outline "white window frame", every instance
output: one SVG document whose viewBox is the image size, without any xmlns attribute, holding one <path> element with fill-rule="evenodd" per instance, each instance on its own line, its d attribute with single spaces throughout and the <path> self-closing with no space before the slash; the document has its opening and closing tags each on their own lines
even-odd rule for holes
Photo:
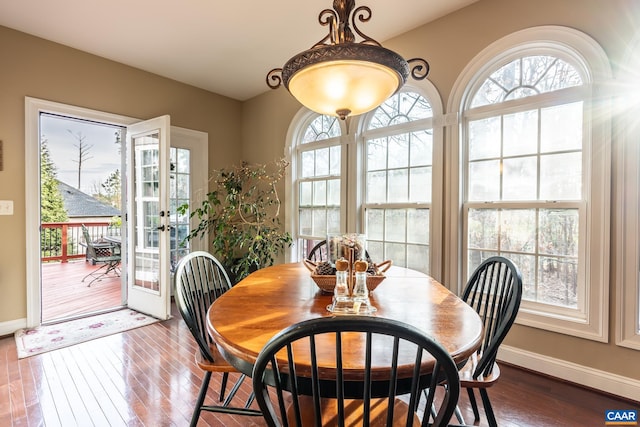
<svg viewBox="0 0 640 427">
<path fill-rule="evenodd" d="M 585 125 L 584 136 L 587 140 L 583 156 L 583 173 L 589 178 L 583 187 L 584 197 L 587 202 L 586 236 L 581 232 L 586 244 L 582 261 L 586 266 L 584 273 L 584 306 L 570 315 L 564 310 L 558 310 L 547 305 L 523 301 L 516 323 L 602 342 L 608 341 L 609 277 L 609 244 L 611 157 L 610 124 L 610 103 L 604 90 L 611 78 L 611 70 L 606 54 L 595 41 L 583 33 L 570 28 L 554 26 L 541 26 L 518 31 L 495 42 L 478 54 L 463 71 L 454 85 L 448 106 L 448 111 L 458 112 L 467 104 L 484 75 L 509 62 L 519 54 L 542 54 L 553 51 L 555 56 L 572 58 L 571 63 L 578 63 L 586 73 L 586 82 L 577 91 L 587 91 L 585 99 Z M 449 217 L 448 233 L 454 238 L 445 240 L 445 251 L 450 262 L 446 267 L 444 282 L 457 284 L 460 290 L 464 285 L 466 274 L 466 252 L 464 252 L 465 228 L 462 205 L 464 192 L 462 143 L 466 138 L 464 119 L 448 133 L 446 157 L 452 161 L 447 178 Z"/>
<path fill-rule="evenodd" d="M 404 89 L 421 94 L 430 102 L 433 114 L 432 118 L 425 120 L 433 125 L 433 138 L 432 197 L 430 219 L 430 247 L 430 275 L 437 280 L 441 280 L 443 260 L 442 243 L 444 236 L 443 222 L 444 178 L 444 126 L 450 122 L 455 122 L 455 117 L 444 117 L 442 100 L 435 86 L 426 79 L 413 85 L 406 85 Z M 362 202 L 364 198 L 364 189 L 363 162 L 365 157 L 363 132 L 369 116 L 365 114 L 340 120 L 342 153 L 341 172 L 342 179 L 341 196 L 341 204 L 348 207 L 341 215 L 341 226 L 344 231 L 353 232 L 363 232 L 365 223 Z M 293 236 L 293 243 L 285 255 L 285 261 L 290 262 L 300 261 L 299 256 L 300 251 L 297 244 L 299 226 L 298 221 L 298 190 L 296 184 L 299 165 L 297 161 L 297 144 L 306 128 L 317 115 L 303 107 L 295 115 L 289 127 L 286 138 L 285 157 L 291 164 L 285 180 L 285 229 Z M 415 129 L 415 121 L 407 125 L 407 130 Z M 419 121 L 417 126 L 423 126 L 425 122 Z"/>
<path fill-rule="evenodd" d="M 287 142 L 284 155 L 290 166 L 285 179 L 285 229 L 292 237 L 292 243 L 285 255 L 285 262 L 301 262 L 298 241 L 300 237 L 299 232 L 299 217 L 298 213 L 299 199 L 298 177 L 300 170 L 299 154 L 305 144 L 298 144 L 308 126 L 320 115 L 305 108 L 301 108 L 290 124 L 286 138 Z M 346 176 L 347 151 L 345 122 L 340 120 L 339 122 L 341 134 L 340 138 L 341 152 L 341 178 Z M 346 186 L 346 179 L 341 179 L 341 205 L 346 206 L 347 201 Z M 315 149 L 335 145 L 335 138 L 313 144 Z M 341 213 L 341 228 L 346 227 L 347 220 L 345 213 Z"/>
<path fill-rule="evenodd" d="M 357 153 L 355 157 L 357 164 L 350 164 L 350 168 L 357 171 L 357 181 L 355 185 L 358 190 L 358 221 L 362 226 L 363 232 L 366 222 L 365 202 L 366 190 L 366 174 L 365 170 L 366 158 L 366 144 L 368 139 L 395 134 L 422 130 L 426 128 L 431 129 L 433 133 L 432 140 L 433 145 L 432 162 L 432 196 L 430 202 L 417 204 L 405 203 L 385 203 L 385 205 L 399 208 L 422 207 L 426 206 L 429 210 L 430 239 L 429 246 L 429 275 L 439 281 L 442 277 L 442 262 L 443 217 L 444 135 L 443 129 L 445 122 L 441 98 L 435 86 L 430 81 L 424 81 L 414 85 L 410 84 L 405 85 L 402 90 L 419 94 L 429 102 L 432 112 L 432 117 L 418 120 L 390 127 L 370 130 L 367 129 L 375 111 L 359 116 L 355 125 L 358 130 L 356 137 Z"/>
<path fill-rule="evenodd" d="M 624 130 L 620 134 L 616 159 L 618 212 L 616 235 L 618 239 L 618 251 L 616 267 L 616 309 L 617 315 L 616 344 L 625 347 L 640 350 L 640 334 L 637 329 L 640 319 L 640 197 L 640 126 L 637 119 L 640 114 L 640 73 L 637 68 L 640 63 L 640 32 L 630 44 L 623 66 L 618 87 L 619 93 L 615 104 L 620 110 L 620 128 Z"/>
</svg>

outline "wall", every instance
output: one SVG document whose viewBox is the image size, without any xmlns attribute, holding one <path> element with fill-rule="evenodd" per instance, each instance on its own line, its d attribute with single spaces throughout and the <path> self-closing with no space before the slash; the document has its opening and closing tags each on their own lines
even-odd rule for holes
<svg viewBox="0 0 640 427">
<path fill-rule="evenodd" d="M 632 39 L 640 25 L 640 2 L 633 0 L 482 0 L 472 5 L 385 42 L 383 46 L 397 51 L 406 58 L 425 57 L 431 64 L 430 80 L 437 87 L 446 106 L 456 79 L 472 58 L 493 42 L 515 31 L 539 25 L 563 25 L 581 30 L 599 42 L 610 59 L 615 74 L 619 74 L 619 64 L 623 59 L 627 43 Z M 613 233 L 617 226 L 615 205 L 619 202 L 612 199 L 612 249 L 610 286 L 612 294 L 610 300 L 610 324 L 609 343 L 600 343 L 518 325 L 512 329 L 504 344 L 516 352 L 534 353 L 539 366 L 554 366 L 560 369 L 574 369 L 575 376 L 568 379 L 584 383 L 579 376 L 584 372 L 603 377 L 608 373 L 618 374 L 620 379 L 631 378 L 636 391 L 640 385 L 639 352 L 616 346 L 614 325 L 618 315 L 613 294 L 616 282 L 614 270 L 616 264 L 615 251 L 617 240 Z M 300 107 L 284 89 L 267 92 L 245 103 L 243 118 L 243 158 L 253 161 L 267 161 L 275 153 L 283 153 L 287 130 L 293 117 Z M 256 140 L 262 145 L 258 152 L 253 148 Z M 373 4 L 373 19 L 385 19 L 376 15 Z M 614 133 L 612 142 L 615 151 L 617 139 Z M 309 46 L 300 46 L 301 51 Z M 611 195 L 616 194 L 614 187 Z"/>
<path fill-rule="evenodd" d="M 0 69 L 0 139 L 4 144 L 4 170 L 0 172 L 0 200 L 14 200 L 14 212 L 13 216 L 0 216 L 0 294 L 0 323 L 26 318 L 25 205 L 25 117 L 25 96 L 43 99 L 142 119 L 169 114 L 173 125 L 209 133 L 209 168 L 240 162 L 241 142 L 240 125 L 242 106 L 240 102 L 89 54 L 0 26 L 0 55 L 3 59 Z"/>
</svg>

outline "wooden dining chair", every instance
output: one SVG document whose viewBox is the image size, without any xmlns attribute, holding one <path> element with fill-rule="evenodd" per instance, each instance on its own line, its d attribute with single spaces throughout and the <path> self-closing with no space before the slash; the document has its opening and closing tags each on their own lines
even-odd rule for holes
<svg viewBox="0 0 640 427">
<path fill-rule="evenodd" d="M 415 327 L 392 319 L 364 316 L 338 316 L 311 319 L 293 325 L 276 334 L 263 348 L 256 360 L 252 376 L 256 399 L 268 426 L 293 425 L 297 426 L 362 425 L 410 426 L 427 425 L 439 426 L 447 424 L 456 406 L 459 393 L 458 370 L 449 353 L 437 342 Z M 435 422 L 428 424 L 428 416 L 421 422 L 416 413 L 422 392 L 426 389 L 434 391 L 427 394 L 426 408 L 437 407 Z M 347 356 L 352 350 L 350 344 L 354 339 L 363 341 L 364 350 L 356 356 L 364 365 L 353 368 Z M 435 385 L 444 380 L 449 384 L 443 395 L 435 398 Z M 388 361 L 388 366 L 372 368 L 372 359 L 382 356 Z M 399 369 L 398 362 L 400 353 L 412 361 L 409 368 Z M 419 361 L 431 359 L 432 371 L 425 373 Z M 329 373 L 327 362 L 336 368 Z"/>
<path fill-rule="evenodd" d="M 311 250 L 307 256 L 307 259 L 315 262 L 328 261 L 328 248 L 326 242 L 326 240 L 322 240 L 315 245 Z"/>
<path fill-rule="evenodd" d="M 307 256 L 306 259 L 310 261 L 317 262 L 328 261 L 329 259 L 328 248 L 326 240 L 322 240 L 315 245 L 311 250 Z M 369 253 L 365 249 L 365 259 L 371 264 L 371 259 Z"/>
<path fill-rule="evenodd" d="M 196 426 L 202 410 L 213 412 L 241 415 L 261 416 L 261 412 L 250 408 L 253 398 L 253 392 L 243 407 L 231 407 L 231 403 L 246 376 L 241 374 L 225 399 L 225 392 L 229 374 L 238 372 L 235 368 L 226 362 L 211 339 L 206 328 L 207 312 L 211 304 L 231 287 L 229 278 L 219 261 L 209 253 L 201 251 L 195 251 L 182 258 L 177 266 L 175 276 L 175 298 L 176 304 L 185 322 L 192 334 L 198 346 L 195 357 L 197 365 L 205 372 L 190 424 L 192 427 Z M 204 401 L 207 393 L 211 377 L 214 372 L 222 374 L 222 383 L 219 399 L 222 405 L 205 405 Z"/>
<path fill-rule="evenodd" d="M 516 265 L 506 257 L 494 256 L 481 263 L 474 272 L 468 282 L 461 298 L 478 313 L 484 325 L 484 333 L 481 347 L 473 355 L 460 372 L 460 381 L 461 387 L 466 388 L 472 408 L 476 423 L 480 418 L 475 396 L 474 389 L 478 389 L 483 403 L 484 410 L 490 426 L 495 427 L 497 423 L 489 397 L 487 389 L 495 384 L 499 379 L 500 371 L 496 358 L 499 347 L 503 341 L 515 320 L 521 303 L 523 288 L 521 273 Z M 458 417 L 458 421 L 464 424 L 464 420 Z"/>
</svg>

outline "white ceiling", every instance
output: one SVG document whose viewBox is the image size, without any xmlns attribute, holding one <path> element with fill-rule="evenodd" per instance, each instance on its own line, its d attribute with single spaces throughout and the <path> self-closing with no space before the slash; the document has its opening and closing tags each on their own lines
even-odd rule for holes
<svg viewBox="0 0 640 427">
<path fill-rule="evenodd" d="M 332 0 L 255 0 L 249 1 L 185 0 L 0 0 L 0 25 L 8 27 L 122 63 L 239 100 L 245 100 L 268 90 L 264 78 L 271 68 L 281 67 L 290 57 L 310 47 L 327 34 L 327 28 L 317 23 L 320 10 L 332 7 Z M 360 0 L 355 5 L 366 5 L 372 9 L 372 19 L 367 23 L 359 24 L 359 28 L 367 35 L 381 42 L 470 4 L 478 0 Z"/>
</svg>

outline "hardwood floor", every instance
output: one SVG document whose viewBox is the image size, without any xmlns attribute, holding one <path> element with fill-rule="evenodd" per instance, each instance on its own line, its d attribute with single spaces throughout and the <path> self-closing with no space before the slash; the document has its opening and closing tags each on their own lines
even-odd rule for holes
<svg viewBox="0 0 640 427">
<path fill-rule="evenodd" d="M 92 279 L 88 277 L 85 283 L 81 281 L 86 275 L 96 270 L 99 266 L 83 260 L 78 260 L 66 263 L 50 263 L 42 265 L 42 321 L 46 323 L 57 319 L 71 317 L 121 306 L 121 279 L 111 273 L 102 279 L 94 282 L 88 287 L 87 283 Z"/>
<path fill-rule="evenodd" d="M 203 375 L 194 362 L 195 343 L 174 307 L 173 319 L 62 349 L 18 360 L 14 337 L 0 338 L 0 426 L 150 426 L 187 426 Z M 515 426 L 603 426 L 605 409 L 639 409 L 639 404 L 618 399 L 511 367 L 502 365 L 502 379 L 489 391 L 499 424 L 504 427 Z M 203 413 L 198 426 L 264 426 L 264 422 L 259 418 Z M 460 402 L 467 423 L 472 422 L 473 418 L 465 393 Z M 212 403 L 219 389 L 218 377 L 214 375 L 208 398 Z M 245 399 L 250 391 L 250 383 L 246 381 L 238 398 Z M 479 425 L 487 425 L 483 414 Z"/>
</svg>

